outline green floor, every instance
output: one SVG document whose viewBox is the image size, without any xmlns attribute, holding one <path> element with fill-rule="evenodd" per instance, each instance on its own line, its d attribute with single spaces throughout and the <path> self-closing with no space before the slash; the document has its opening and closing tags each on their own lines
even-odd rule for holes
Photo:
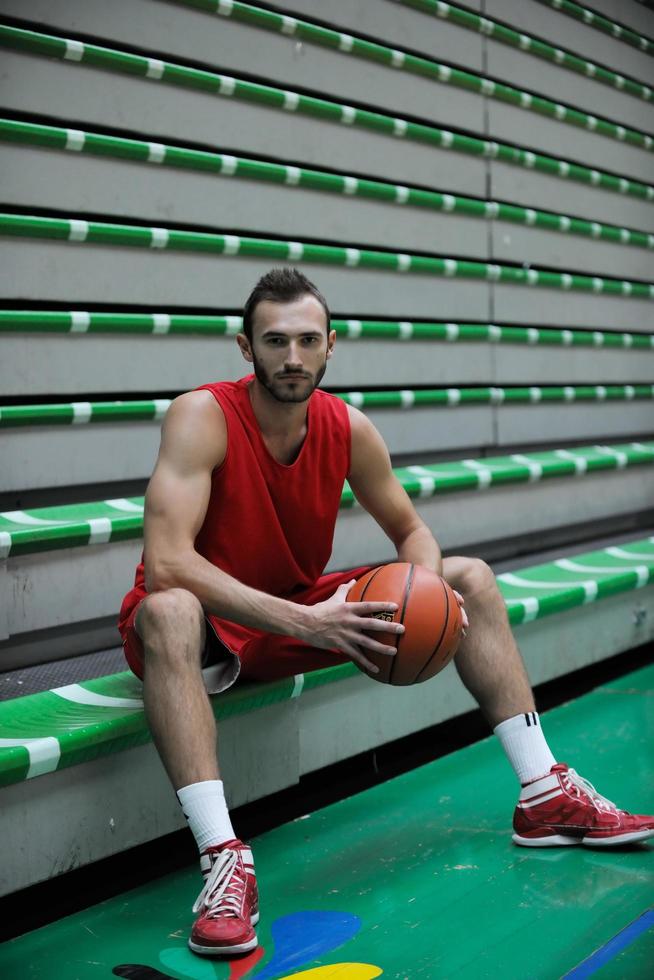
<svg viewBox="0 0 654 980">
<path fill-rule="evenodd" d="M 495 739 L 491 738 L 262 836 L 253 842 L 262 898 L 262 915 L 257 935 L 264 952 L 231 964 L 198 959 L 185 948 L 192 904 L 201 883 L 195 866 L 6 944 L 0 950 L 0 976 L 5 980 L 90 980 L 119 975 L 139 980 L 226 980 L 301 977 L 305 980 L 411 980 L 455 977 L 459 980 L 555 980 L 573 971 L 574 979 L 592 975 L 601 980 L 643 980 L 654 976 L 654 929 L 648 907 L 654 904 L 654 846 L 643 845 L 611 851 L 580 848 L 522 849 L 511 844 L 510 823 L 518 786 Z M 654 666 L 650 666 L 544 715 L 544 728 L 557 758 L 570 763 L 604 794 L 632 812 L 654 811 Z M 575 971 L 576 967 L 608 943 L 607 949 Z M 628 926 L 623 938 L 609 941 Z"/>
</svg>

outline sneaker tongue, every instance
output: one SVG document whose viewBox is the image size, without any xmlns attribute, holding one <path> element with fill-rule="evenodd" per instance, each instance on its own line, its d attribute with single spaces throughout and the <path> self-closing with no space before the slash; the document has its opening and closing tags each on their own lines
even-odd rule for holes
<svg viewBox="0 0 654 980">
<path fill-rule="evenodd" d="M 551 767 L 550 773 L 559 772 L 568 772 L 569 768 L 568 764 L 564 763 L 557 763 Z"/>
</svg>

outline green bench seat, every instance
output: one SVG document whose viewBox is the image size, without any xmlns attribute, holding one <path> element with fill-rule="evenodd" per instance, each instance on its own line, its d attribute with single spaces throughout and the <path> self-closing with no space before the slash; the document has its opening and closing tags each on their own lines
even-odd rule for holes
<svg viewBox="0 0 654 980">
<path fill-rule="evenodd" d="M 87 761 L 150 741 L 143 708 L 140 682 L 128 671 L 0 703 L 0 785 L 6 785 Z M 499 575 L 498 580 L 512 625 L 522 624 L 624 592 L 644 587 L 654 580 L 654 538 L 650 538 L 611 547 Z M 225 719 L 299 696 L 302 692 L 356 675 L 357 669 L 352 663 L 272 683 L 243 685 L 212 700 L 217 719 Z"/>
</svg>

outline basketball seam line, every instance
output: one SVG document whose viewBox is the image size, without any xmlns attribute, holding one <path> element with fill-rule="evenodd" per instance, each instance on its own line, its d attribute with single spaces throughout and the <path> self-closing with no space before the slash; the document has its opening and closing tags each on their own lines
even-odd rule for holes
<svg viewBox="0 0 654 980">
<path fill-rule="evenodd" d="M 441 578 L 441 582 L 445 596 L 446 604 L 446 611 L 442 630 L 437 644 L 428 660 L 418 672 L 413 682 L 414 684 L 418 682 L 421 675 L 426 671 L 434 657 L 438 652 L 443 640 L 449 621 L 449 596 L 448 591 L 443 580 Z"/>
<path fill-rule="evenodd" d="M 415 565 L 411 563 L 405 587 L 404 599 L 400 618 L 399 622 L 404 626 L 404 619 L 409 598 L 412 588 L 415 570 Z M 401 640 L 405 634 L 401 634 L 396 644 L 396 652 L 392 659 L 392 662 L 389 674 L 388 683 L 392 685 L 394 673 L 399 653 Z"/>
</svg>

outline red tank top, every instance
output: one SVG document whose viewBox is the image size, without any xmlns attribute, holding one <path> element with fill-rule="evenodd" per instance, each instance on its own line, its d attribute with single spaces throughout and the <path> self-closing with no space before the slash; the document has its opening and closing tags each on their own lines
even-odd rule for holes
<svg viewBox="0 0 654 980">
<path fill-rule="evenodd" d="M 210 390 L 220 405 L 226 419 L 228 444 L 225 459 L 213 472 L 210 498 L 204 522 L 196 538 L 195 547 L 199 554 L 241 582 L 272 595 L 288 598 L 315 584 L 331 555 L 334 531 L 343 485 L 350 467 L 351 436 L 347 406 L 339 398 L 317 389 L 308 402 L 307 433 L 296 460 L 290 465 L 281 464 L 268 452 L 251 405 L 248 388 L 252 375 L 238 381 L 206 384 L 195 390 Z M 134 588 L 123 604 L 121 621 L 145 593 L 144 567 L 142 560 L 136 571 Z"/>
</svg>

